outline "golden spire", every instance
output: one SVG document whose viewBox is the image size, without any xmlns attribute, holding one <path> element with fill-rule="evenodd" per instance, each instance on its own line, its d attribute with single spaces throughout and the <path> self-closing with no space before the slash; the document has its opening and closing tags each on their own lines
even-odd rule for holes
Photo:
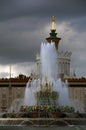
<svg viewBox="0 0 86 130">
<path fill-rule="evenodd" d="M 55 18 L 56 17 L 52 16 L 52 23 L 51 30 L 55 30 Z"/>
</svg>

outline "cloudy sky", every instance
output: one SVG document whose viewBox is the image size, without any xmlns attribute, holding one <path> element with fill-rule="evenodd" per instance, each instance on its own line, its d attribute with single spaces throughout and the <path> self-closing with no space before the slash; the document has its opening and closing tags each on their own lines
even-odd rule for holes
<svg viewBox="0 0 86 130">
<path fill-rule="evenodd" d="M 72 52 L 71 61 L 71 72 L 73 69 L 76 71 L 76 75 L 80 77 L 81 76 L 85 76 L 86 78 L 86 0 L 0 0 L 0 77 L 4 77 L 8 76 L 9 72 L 9 65 L 11 65 L 12 71 L 12 75 L 15 76 L 20 73 L 26 74 L 29 75 L 31 71 L 35 71 L 33 69 L 33 63 L 35 63 L 36 54 L 39 53 L 40 49 L 41 42 L 45 42 L 45 38 L 49 36 L 50 31 L 51 27 L 51 16 L 55 15 L 56 19 L 56 29 L 59 37 L 63 38 L 62 39 L 59 44 L 59 50 L 70 51 Z"/>
</svg>

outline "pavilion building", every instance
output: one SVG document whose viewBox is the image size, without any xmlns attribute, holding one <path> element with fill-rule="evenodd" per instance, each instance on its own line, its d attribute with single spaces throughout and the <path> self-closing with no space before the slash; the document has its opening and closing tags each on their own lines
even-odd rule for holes
<svg viewBox="0 0 86 130">
<path fill-rule="evenodd" d="M 47 38 L 46 39 L 48 43 L 54 42 L 57 53 L 58 57 L 57 55 L 58 70 L 59 75 L 63 77 L 64 76 L 69 77 L 70 75 L 70 69 L 71 55 L 73 53 L 66 51 L 67 52 L 61 51 L 59 51 L 59 41 L 62 39 L 58 37 L 56 32 L 55 25 L 55 18 L 53 15 L 52 20 L 51 29 L 50 36 Z M 40 56 L 38 53 L 36 56 L 37 71 L 37 75 L 41 76 L 40 75 L 40 64 L 41 66 L 40 60 Z"/>
</svg>

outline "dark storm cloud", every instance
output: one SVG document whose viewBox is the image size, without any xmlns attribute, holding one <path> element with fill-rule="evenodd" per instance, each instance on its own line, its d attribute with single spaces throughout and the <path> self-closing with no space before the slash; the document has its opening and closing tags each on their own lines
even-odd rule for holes
<svg viewBox="0 0 86 130">
<path fill-rule="evenodd" d="M 72 33 L 76 32 L 79 33 L 86 32 L 86 0 L 0 0 L 0 64 L 8 64 L 12 63 L 12 64 L 16 63 L 32 61 L 32 62 L 35 61 L 36 53 L 40 51 L 40 46 L 41 42 L 45 40 L 45 38 L 49 36 L 50 27 L 48 31 L 46 31 L 45 27 L 49 26 L 52 14 L 56 17 L 57 25 L 61 24 L 63 22 L 69 22 L 69 28 L 66 27 L 64 30 L 65 30 L 64 35 L 60 35 L 63 37 L 62 38 L 60 45 L 62 45 L 63 51 L 66 46 L 69 50 L 71 47 L 71 50 L 75 56 L 74 58 L 78 56 L 80 52 L 81 53 L 83 54 L 83 48 L 85 48 L 84 42 L 86 42 L 85 38 L 83 41 L 83 36 L 78 36 L 78 39 L 74 39 L 76 38 L 73 34 L 73 41 L 71 36 L 71 32 L 66 32 L 71 29 L 70 28 L 74 29 Z M 74 47 L 74 42 L 76 42 L 78 47 L 79 44 L 80 46 L 80 42 L 78 45 L 78 40 L 79 38 L 81 43 L 82 41 L 83 46 L 82 51 L 80 48 Z M 81 58 L 82 62 L 85 60 Z M 66 35 L 64 39 L 64 37 L 65 33 Z M 75 58 L 74 61 L 75 63 Z"/>
<path fill-rule="evenodd" d="M 14 30 L 12 30 L 9 32 L 5 32 L 1 34 L 0 42 L 1 46 L 0 49 L 0 55 L 2 63 L 17 62 L 28 61 L 28 60 L 30 61 L 34 59 L 35 61 L 35 56 L 38 50 L 40 45 L 39 46 L 38 42 L 39 44 L 38 39 L 40 40 L 40 38 L 37 39 L 36 36 L 38 37 L 40 35 L 34 34 L 33 30 L 32 32 L 24 31 L 24 32 L 19 29 L 18 29 L 19 31 L 12 29 Z M 25 30 L 24 28 L 23 30 Z"/>
<path fill-rule="evenodd" d="M 0 20 L 5 20 L 15 18 L 21 16 L 41 17 L 43 20 L 43 16 L 44 17 L 50 16 L 49 17 L 53 15 L 58 16 L 58 18 L 62 19 L 63 18 L 71 18 L 76 17 L 82 15 L 84 16 L 86 11 L 86 1 L 84 0 L 56 0 L 52 1 L 54 0 L 30 0 L 32 1 L 28 0 L 0 0 Z"/>
</svg>

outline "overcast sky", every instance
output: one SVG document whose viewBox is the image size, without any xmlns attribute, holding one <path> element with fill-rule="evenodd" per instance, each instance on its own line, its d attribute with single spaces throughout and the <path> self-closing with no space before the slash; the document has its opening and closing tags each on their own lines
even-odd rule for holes
<svg viewBox="0 0 86 130">
<path fill-rule="evenodd" d="M 40 48 L 41 42 L 45 42 L 45 38 L 49 36 L 50 31 L 51 27 L 51 16 L 55 15 L 56 19 L 56 28 L 58 35 L 58 36 L 62 38 L 59 44 L 59 50 L 70 51 L 72 52 L 71 61 L 71 70 L 75 69 L 77 77 L 78 76 L 85 76 L 86 78 L 86 0 L 0 0 L 0 77 L 5 77 L 8 75 L 9 71 L 9 66 L 11 63 L 12 67 L 12 71 L 13 75 L 18 75 L 16 74 L 23 73 L 29 75 L 33 67 L 32 65 L 34 61 L 35 63 L 36 54 L 40 52 Z"/>
</svg>

